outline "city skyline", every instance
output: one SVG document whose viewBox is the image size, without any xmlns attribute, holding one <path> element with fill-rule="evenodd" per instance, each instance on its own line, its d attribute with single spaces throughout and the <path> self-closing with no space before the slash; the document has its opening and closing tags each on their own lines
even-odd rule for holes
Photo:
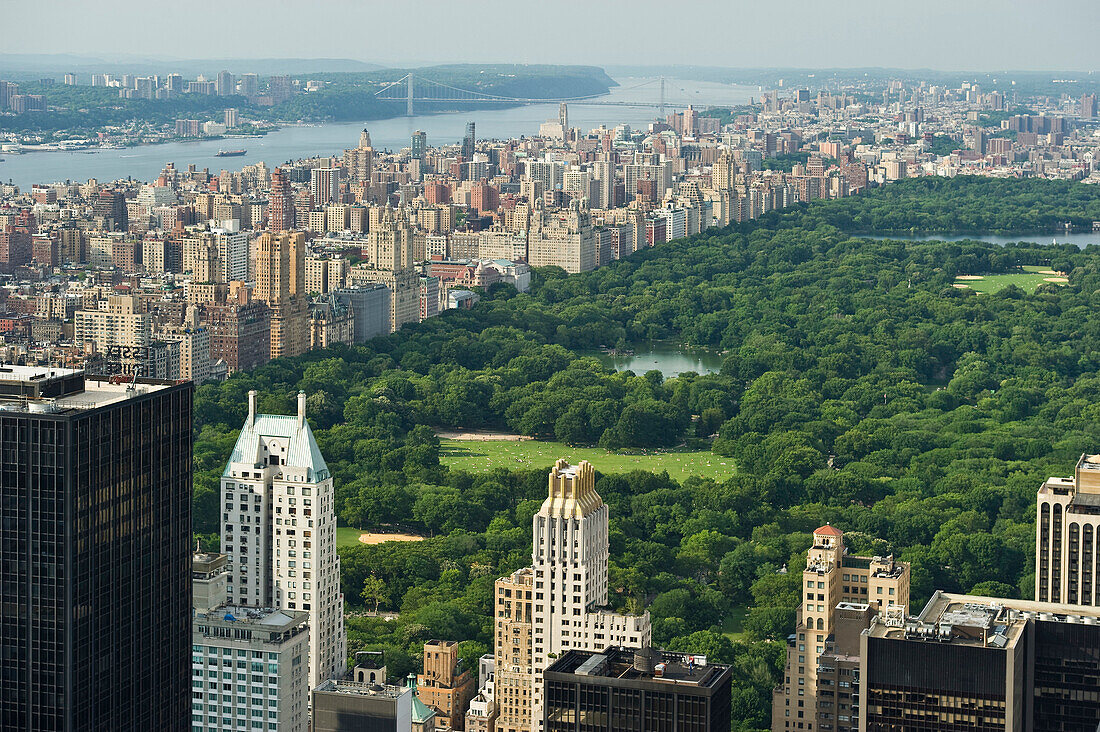
<svg viewBox="0 0 1100 732">
<path fill-rule="evenodd" d="M 581 63 L 611 65 L 658 65 L 689 64 L 733 68 L 858 68 L 873 67 L 949 70 L 1093 70 L 1100 56 L 1089 36 L 1100 20 L 1100 6 L 1081 0 L 1062 3 L 1061 13 L 1041 5 L 1015 7 L 1007 14 L 1002 4 L 984 0 L 962 6 L 942 0 L 924 3 L 920 13 L 907 13 L 908 6 L 859 0 L 844 4 L 844 14 L 824 12 L 816 2 L 796 0 L 779 10 L 757 5 L 704 2 L 673 16 L 659 3 L 643 0 L 624 13 L 622 8 L 569 2 L 529 13 L 514 13 L 515 7 L 498 0 L 480 3 L 476 13 L 434 0 L 390 6 L 370 6 L 339 0 L 312 9 L 316 21 L 328 29 L 322 40 L 292 34 L 294 5 L 247 2 L 225 5 L 203 0 L 185 7 L 156 3 L 158 22 L 188 38 L 193 57 L 273 58 L 272 47 L 291 42 L 295 57 L 347 58 L 394 67 L 435 63 Z M 120 46 L 114 33 L 120 19 L 149 15 L 149 4 L 124 0 L 110 15 L 68 0 L 51 17 L 52 34 L 9 37 L 6 52 L 13 54 L 69 53 L 76 54 L 118 53 Z M 416 44 L 408 34 L 372 33 L 370 45 L 360 52 L 363 28 L 398 27 L 410 18 L 436 18 L 449 34 L 434 34 L 432 44 Z M 647 33 L 656 12 L 661 16 L 661 45 L 640 52 L 635 44 L 594 43 L 605 36 L 597 29 L 613 28 L 622 33 Z M 162 37 L 126 37 L 125 54 L 163 56 L 165 48 Z M 1026 36 L 1027 50 L 993 39 Z M 531 44 L 532 22 L 538 22 L 539 43 Z M 472 35 L 492 39 L 491 43 L 469 43 Z M 221 22 L 212 26 L 207 11 L 216 12 Z M 585 27 L 567 20 L 583 13 Z"/>
</svg>

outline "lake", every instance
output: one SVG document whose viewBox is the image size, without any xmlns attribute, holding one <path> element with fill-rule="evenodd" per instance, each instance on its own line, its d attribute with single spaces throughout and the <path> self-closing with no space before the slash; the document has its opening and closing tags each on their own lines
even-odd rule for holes
<svg viewBox="0 0 1100 732">
<path fill-rule="evenodd" d="M 976 234 L 888 235 L 871 235 L 861 234 L 852 236 L 878 240 L 922 241 L 962 241 L 967 240 L 988 242 L 1002 246 L 1023 241 L 1044 244 L 1055 242 L 1059 244 L 1073 244 L 1083 249 L 1089 245 L 1100 245 L 1100 232 L 1063 232 L 1045 233 L 1024 233 L 1008 235 Z"/>
<path fill-rule="evenodd" d="M 636 347 L 633 355 L 614 355 L 598 351 L 583 354 L 597 357 L 602 363 L 619 371 L 629 370 L 640 376 L 650 370 L 659 370 L 665 378 L 672 378 L 689 371 L 701 374 L 718 373 L 721 369 L 722 363 L 725 357 L 717 352 L 672 344 L 641 344 Z"/>
<path fill-rule="evenodd" d="M 462 139 L 467 121 L 475 121 L 478 139 L 505 139 L 536 135 L 542 122 L 558 119 L 558 103 L 489 110 L 485 109 L 365 121 L 285 126 L 260 138 L 177 142 L 128 148 L 78 152 L 39 152 L 0 155 L 0 181 L 10 181 L 27 191 L 33 183 L 50 183 L 68 180 L 83 182 L 92 177 L 105 182 L 130 177 L 145 181 L 155 179 L 167 162 L 174 162 L 178 170 L 185 170 L 190 163 L 214 173 L 223 170 L 237 170 L 263 160 L 270 168 L 298 158 L 342 154 L 344 149 L 356 146 L 361 129 L 368 128 L 374 148 L 396 150 L 409 146 L 412 133 L 418 129 L 427 133 L 429 146 L 455 144 Z M 699 107 L 744 105 L 761 92 L 755 87 L 666 79 L 667 113 L 693 102 Z M 642 129 L 657 117 L 658 107 L 605 107 L 570 102 L 569 111 L 570 125 L 586 131 L 602 124 L 610 128 L 623 123 Z M 647 101 L 657 98 L 657 87 L 645 78 L 619 78 L 619 85 L 598 100 L 624 102 Z M 247 149 L 247 155 L 231 158 L 215 158 L 219 149 Z"/>
</svg>

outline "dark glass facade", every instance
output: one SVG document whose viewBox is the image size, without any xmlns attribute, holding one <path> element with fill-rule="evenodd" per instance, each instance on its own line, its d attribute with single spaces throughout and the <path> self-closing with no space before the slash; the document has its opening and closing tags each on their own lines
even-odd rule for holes
<svg viewBox="0 0 1100 732">
<path fill-rule="evenodd" d="M 682 683 L 629 673 L 617 675 L 581 675 L 572 672 L 589 653 L 570 651 L 544 672 L 545 694 L 545 732 L 723 732 L 730 730 L 731 698 L 731 675 L 728 667 L 715 665 L 713 675 L 706 684 Z"/>
<path fill-rule="evenodd" d="M 37 731 L 104 730 L 184 730 L 190 728 L 190 602 L 192 442 L 192 383 L 155 388 L 97 408 L 44 413 L 0 411 L 0 729 Z"/>
<path fill-rule="evenodd" d="M 1100 726 L 1100 625 L 1040 621 L 1033 621 L 1033 693 L 1034 707 L 1032 715 L 1036 732 L 1095 732 Z"/>
</svg>

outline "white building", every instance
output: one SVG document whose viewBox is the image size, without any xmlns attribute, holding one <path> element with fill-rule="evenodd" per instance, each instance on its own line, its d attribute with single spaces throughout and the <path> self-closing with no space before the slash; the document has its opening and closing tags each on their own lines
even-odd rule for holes
<svg viewBox="0 0 1100 732">
<path fill-rule="evenodd" d="M 314 689 L 324 680 L 341 676 L 346 669 L 346 640 L 340 584 L 340 561 L 335 548 L 335 515 L 333 503 L 333 479 L 305 417 L 305 393 L 299 393 L 297 416 L 256 415 L 256 392 L 250 390 L 248 415 L 221 480 L 223 511 L 221 546 L 232 564 L 227 593 L 231 602 L 250 605 L 272 606 L 291 611 L 305 611 L 309 618 L 309 686 Z"/>
<path fill-rule="evenodd" d="M 225 554 L 195 554 L 193 558 L 192 681 L 192 732 L 263 729 L 267 732 L 305 732 L 308 728 L 308 626 L 306 613 L 226 604 L 227 567 Z"/>
</svg>

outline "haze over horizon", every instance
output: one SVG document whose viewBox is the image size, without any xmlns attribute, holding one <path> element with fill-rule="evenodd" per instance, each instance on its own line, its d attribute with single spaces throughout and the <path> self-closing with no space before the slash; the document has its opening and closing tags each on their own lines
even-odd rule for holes
<svg viewBox="0 0 1100 732">
<path fill-rule="evenodd" d="M 445 63 L 554 63 L 558 64 L 834 68 L 880 67 L 958 71 L 1017 70 L 1068 70 L 1090 72 L 1100 66 L 1100 49 L 1092 37 L 1100 22 L 1100 5 L 1090 0 L 1066 0 L 1054 5 L 1018 5 L 1009 12 L 1003 2 L 976 0 L 965 4 L 946 0 L 927 0 L 920 5 L 869 0 L 849 0 L 833 12 L 812 0 L 791 0 L 782 7 L 711 1 L 671 6 L 655 0 L 638 0 L 626 7 L 565 0 L 518 11 L 515 2 L 484 0 L 474 6 L 431 0 L 379 5 L 342 0 L 306 7 L 294 3 L 247 0 L 231 3 L 197 0 L 184 6 L 157 1 L 118 0 L 107 14 L 100 5 L 58 0 L 50 11 L 50 34 L 14 34 L 7 38 L 5 53 L 149 56 L 187 58 L 345 58 L 393 66 Z M 158 32 L 132 36 L 135 22 Z M 633 36 L 637 43 L 615 42 Z M 317 32 L 303 33 L 303 24 Z"/>
</svg>

